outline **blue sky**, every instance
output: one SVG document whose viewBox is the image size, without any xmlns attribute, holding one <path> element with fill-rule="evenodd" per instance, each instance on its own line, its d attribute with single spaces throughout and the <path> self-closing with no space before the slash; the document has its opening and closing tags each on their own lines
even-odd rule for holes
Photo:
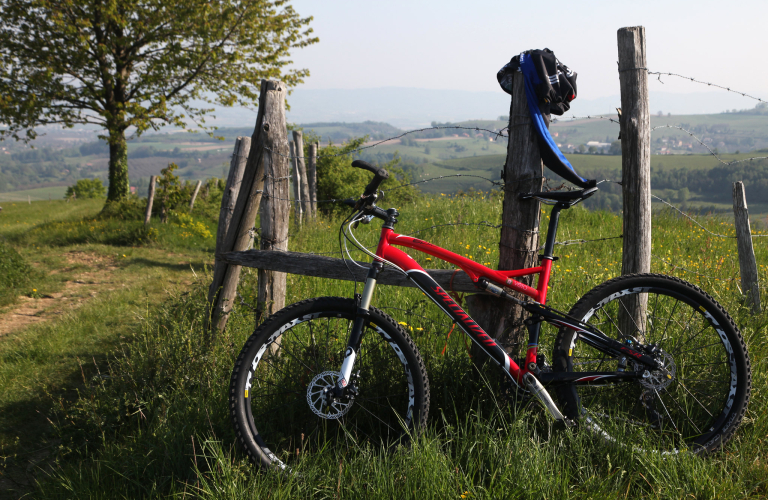
<svg viewBox="0 0 768 500">
<path fill-rule="evenodd" d="M 309 89 L 356 89 L 388 86 L 479 91 L 496 91 L 495 72 L 514 55 L 526 49 L 547 47 L 554 50 L 559 59 L 578 72 L 579 98 L 592 99 L 618 94 L 616 32 L 619 27 L 642 25 L 646 27 L 648 63 L 650 70 L 680 73 L 753 93 L 768 100 L 768 66 L 765 62 L 768 4 L 767 0 L 695 1 L 656 0 L 572 1 L 412 1 L 390 0 L 386 2 L 295 0 L 291 3 L 300 14 L 314 16 L 313 27 L 320 43 L 293 53 L 295 65 L 310 69 L 311 76 L 302 87 Z M 664 84 L 652 80 L 651 90 L 670 92 L 703 92 L 709 88 L 667 77 Z M 745 100 L 743 107 L 753 107 L 755 102 Z"/>
</svg>

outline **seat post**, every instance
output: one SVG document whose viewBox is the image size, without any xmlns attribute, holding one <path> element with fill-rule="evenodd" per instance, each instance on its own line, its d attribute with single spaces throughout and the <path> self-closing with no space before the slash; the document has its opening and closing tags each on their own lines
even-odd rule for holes
<svg viewBox="0 0 768 500">
<path fill-rule="evenodd" d="M 553 252 L 556 239 L 556 235 L 558 227 L 560 212 L 563 208 L 568 208 L 568 205 L 557 203 L 554 206 L 550 215 L 550 219 L 548 227 L 547 239 L 545 245 L 544 252 L 541 258 L 549 259 L 553 259 Z"/>
</svg>

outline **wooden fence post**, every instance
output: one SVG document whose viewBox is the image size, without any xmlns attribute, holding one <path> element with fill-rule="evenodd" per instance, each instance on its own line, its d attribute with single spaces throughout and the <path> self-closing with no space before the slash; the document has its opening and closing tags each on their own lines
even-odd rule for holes
<svg viewBox="0 0 768 500">
<path fill-rule="evenodd" d="M 293 131 L 293 141 L 296 153 L 296 163 L 300 176 L 300 187 L 301 197 L 302 213 L 311 216 L 311 206 L 310 193 L 306 168 L 306 164 L 304 156 L 303 133 L 300 131 Z"/>
<path fill-rule="evenodd" d="M 645 29 L 640 26 L 619 29 L 617 33 L 618 47 L 618 63 L 621 99 L 620 129 L 622 153 L 623 234 L 622 274 L 649 273 L 651 266 L 651 199 L 650 176 L 651 137 Z M 628 298 L 626 306 L 630 314 L 622 314 L 619 318 L 619 326 L 626 334 L 643 333 L 645 329 L 645 313 L 647 306 L 647 294 L 637 294 Z"/>
<path fill-rule="evenodd" d="M 519 200 L 518 194 L 541 191 L 543 184 L 543 168 L 535 132 L 529 113 L 522 73 L 515 73 L 513 81 L 510 114 L 508 151 L 504 169 L 504 179 L 505 183 L 501 234 L 499 245 L 499 270 L 508 270 L 536 266 L 537 261 L 539 234 L 540 204 L 537 200 Z M 523 345 L 525 332 L 523 325 L 525 311 L 508 300 L 478 294 L 467 297 L 467 304 L 470 314 L 490 336 L 500 341 L 507 349 L 514 344 Z M 519 280 L 529 286 L 532 282 L 532 276 Z M 481 351 L 474 349 L 473 355 Z"/>
<path fill-rule="evenodd" d="M 307 170 L 308 184 L 312 217 L 316 217 L 317 213 L 317 190 L 316 167 L 318 146 L 316 143 L 309 146 L 309 158 Z"/>
<path fill-rule="evenodd" d="M 291 141 L 289 144 L 290 156 L 290 160 L 292 168 L 293 187 L 295 204 L 295 212 L 294 212 L 296 224 L 297 226 L 301 226 L 303 213 L 301 194 L 301 174 L 299 170 L 296 146 L 295 142 Z"/>
<path fill-rule="evenodd" d="M 148 226 L 150 222 L 152 212 L 154 195 L 155 195 L 155 188 L 156 180 L 157 176 L 151 176 L 149 183 L 148 198 L 144 224 Z"/>
<path fill-rule="evenodd" d="M 265 138 L 264 166 L 265 178 L 261 217 L 260 246 L 261 250 L 287 250 L 290 208 L 289 195 L 289 183 L 290 165 L 288 155 L 289 151 L 284 110 L 284 100 L 286 92 L 279 93 L 279 102 L 275 104 L 279 106 L 280 112 L 271 114 L 270 131 Z M 257 321 L 262 321 L 285 306 L 286 285 L 286 273 L 258 269 L 258 280 Z"/>
<path fill-rule="evenodd" d="M 759 313 L 761 309 L 758 275 L 757 266 L 753 247 L 749 217 L 743 182 L 739 181 L 733 183 L 732 193 L 733 197 L 733 205 L 739 260 L 742 292 L 746 297 L 754 313 Z"/>
<path fill-rule="evenodd" d="M 198 180 L 195 188 L 190 201 L 189 208 L 190 212 L 193 210 L 194 204 L 202 183 L 202 181 Z"/>
<path fill-rule="evenodd" d="M 251 143 L 251 137 L 237 137 L 235 144 L 228 176 L 222 197 L 219 221 L 217 230 L 215 259 L 212 285 L 209 287 L 208 300 L 209 304 L 213 304 L 220 287 L 223 283 L 227 268 L 227 264 L 218 258 L 218 255 L 231 249 L 225 249 L 225 240 L 231 224 L 247 161 Z"/>
<path fill-rule="evenodd" d="M 223 248 L 216 253 L 231 251 L 242 251 L 248 248 L 251 240 L 256 215 L 261 204 L 265 175 L 265 164 L 271 161 L 273 153 L 266 148 L 280 147 L 275 154 L 288 156 L 288 146 L 273 136 L 286 137 L 284 109 L 286 88 L 282 81 L 262 80 L 259 101 L 257 120 L 244 173 L 231 222 L 225 238 Z M 226 325 L 236 293 L 241 267 L 237 265 L 228 265 L 214 306 L 212 323 L 214 331 L 222 331 Z M 218 290 L 216 283 L 212 283 L 213 290 Z"/>
</svg>

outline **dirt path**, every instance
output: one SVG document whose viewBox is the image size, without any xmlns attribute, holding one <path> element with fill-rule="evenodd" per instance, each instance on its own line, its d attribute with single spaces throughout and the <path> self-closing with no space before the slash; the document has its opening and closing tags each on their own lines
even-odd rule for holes
<svg viewBox="0 0 768 500">
<path fill-rule="evenodd" d="M 61 291 L 34 298 L 23 296 L 19 298 L 19 302 L 9 310 L 0 314 L 0 338 L 10 333 L 19 331 L 30 325 L 54 319 L 81 306 L 88 300 L 100 293 L 113 290 L 119 286 L 126 286 L 116 283 L 112 280 L 114 272 L 119 268 L 114 259 L 90 252 L 74 251 L 64 255 L 67 267 L 55 272 L 70 273 L 75 277 L 65 282 Z"/>
</svg>

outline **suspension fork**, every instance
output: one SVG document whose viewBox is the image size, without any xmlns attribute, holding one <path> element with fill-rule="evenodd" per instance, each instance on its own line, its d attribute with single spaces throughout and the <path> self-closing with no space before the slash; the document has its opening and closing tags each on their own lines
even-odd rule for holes
<svg viewBox="0 0 768 500">
<path fill-rule="evenodd" d="M 355 319 L 349 336 L 344 358 L 340 372 L 340 376 L 334 389 L 335 396 L 340 397 L 351 380 L 352 372 L 357 353 L 361 347 L 363 327 L 370 314 L 369 309 L 376 283 L 378 274 L 383 267 L 382 263 L 374 260 L 367 276 L 362 295 L 357 304 Z"/>
</svg>

